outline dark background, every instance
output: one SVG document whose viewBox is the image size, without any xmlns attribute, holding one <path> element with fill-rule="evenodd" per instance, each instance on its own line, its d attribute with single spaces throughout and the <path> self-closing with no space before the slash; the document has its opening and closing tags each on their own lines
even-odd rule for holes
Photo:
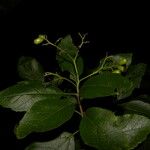
<svg viewBox="0 0 150 150">
<path fill-rule="evenodd" d="M 22 56 L 32 56 L 38 59 L 38 60 L 44 67 L 46 71 L 50 71 L 55 70 L 56 63 L 55 58 L 55 54 L 54 49 L 40 46 L 38 47 L 33 44 L 33 39 L 37 37 L 40 34 L 47 34 L 50 40 L 54 42 L 60 37 L 71 34 L 76 37 L 77 32 L 88 33 L 88 39 L 91 43 L 89 45 L 85 45 L 81 51 L 81 55 L 85 58 L 85 62 L 88 68 L 94 67 L 94 64 L 98 62 L 100 58 L 104 57 L 107 51 L 110 54 L 129 52 L 133 53 L 135 63 L 142 62 L 147 63 L 149 69 L 149 52 L 150 48 L 149 43 L 149 37 L 148 10 L 145 5 L 136 3 L 134 4 L 113 4 L 109 3 L 105 4 L 99 3 L 100 4 L 84 3 L 65 2 L 53 1 L 48 3 L 46 0 L 41 1 L 9 0 L 1 0 L 0 3 L 0 72 L 0 90 L 16 83 L 17 81 L 21 80 L 18 75 L 16 66 L 19 58 Z M 17 141 L 13 133 L 14 125 L 18 122 L 21 116 L 16 115 L 16 113 L 9 110 L 1 108 L 0 111 L 0 117 L 1 121 L 0 126 L 0 149 L 10 149 L 20 150 L 27 146 L 31 142 L 33 137 L 38 140 L 38 135 L 34 135 L 25 140 Z M 147 72 L 145 79 L 149 80 L 149 72 Z M 146 87 L 145 91 L 148 93 L 150 87 Z M 45 139 L 48 139 L 49 133 Z"/>
</svg>

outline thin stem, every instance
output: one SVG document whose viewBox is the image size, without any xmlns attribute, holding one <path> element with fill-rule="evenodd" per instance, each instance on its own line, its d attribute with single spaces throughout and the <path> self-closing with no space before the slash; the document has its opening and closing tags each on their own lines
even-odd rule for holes
<svg viewBox="0 0 150 150">
<path fill-rule="evenodd" d="M 77 96 L 77 101 L 80 111 L 82 117 L 83 117 L 83 113 L 84 115 L 83 110 L 80 100 L 79 85 L 80 87 L 79 73 L 77 67 L 76 61 L 78 54 L 79 51 L 77 51 L 76 55 L 73 61 L 73 63 L 75 68 L 76 76 L 76 89 L 77 93 L 76 98 Z"/>
<path fill-rule="evenodd" d="M 80 100 L 79 92 L 77 90 L 77 97 L 76 95 L 77 99 L 77 102 L 80 110 L 81 116 L 82 118 L 84 114 L 82 106 Z"/>
<path fill-rule="evenodd" d="M 114 56 L 106 56 L 100 68 L 101 69 L 103 69 L 107 59 L 109 59 L 113 57 Z"/>
<path fill-rule="evenodd" d="M 74 111 L 81 116 L 82 116 L 80 112 L 76 110 Z"/>
<path fill-rule="evenodd" d="M 81 33 L 78 33 L 79 37 L 80 35 L 81 41 L 81 42 L 79 46 L 78 45 L 79 50 L 83 45 L 84 44 L 90 43 L 88 42 L 90 41 L 85 41 L 85 39 L 87 35 L 87 33 L 82 36 Z"/>
<path fill-rule="evenodd" d="M 74 59 L 73 58 L 73 62 L 76 74 L 77 77 L 76 78 L 77 81 L 75 82 L 78 83 L 79 81 L 79 75 L 76 62 L 79 51 L 77 51 Z"/>
<path fill-rule="evenodd" d="M 68 139 L 69 138 L 70 139 L 71 138 L 78 133 L 79 133 L 79 130 L 76 131 L 66 138 Z"/>
<path fill-rule="evenodd" d="M 98 73 L 99 71 L 98 70 L 86 76 L 81 79 L 80 78 L 80 82 L 81 82 L 86 79 Z"/>
<path fill-rule="evenodd" d="M 104 65 L 105 65 L 107 59 L 111 58 L 113 56 L 107 56 L 109 57 L 106 56 L 100 68 L 97 68 L 99 69 L 90 74 L 86 76 L 81 79 L 80 78 L 80 82 L 98 73 L 102 70 L 104 69 Z"/>
<path fill-rule="evenodd" d="M 47 43 L 43 45 L 48 45 L 48 44 L 53 46 L 59 50 L 63 52 L 73 61 L 73 60 L 72 56 L 63 49 L 62 49 L 58 46 L 55 44 L 54 44 L 51 42 L 46 38 L 45 39 L 45 40 Z"/>
<path fill-rule="evenodd" d="M 79 132 L 79 130 L 77 130 L 77 131 L 73 133 L 73 136 Z"/>
<path fill-rule="evenodd" d="M 66 80 L 67 81 L 76 87 L 76 84 L 67 78 L 64 77 L 59 75 L 59 74 L 54 73 L 50 72 L 46 72 L 44 76 L 51 76 L 49 75 L 55 76 L 63 80 Z"/>
</svg>

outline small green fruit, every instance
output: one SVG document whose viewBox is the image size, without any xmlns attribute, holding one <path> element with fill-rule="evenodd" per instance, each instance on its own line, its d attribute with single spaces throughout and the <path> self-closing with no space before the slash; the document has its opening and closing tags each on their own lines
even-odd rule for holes
<svg viewBox="0 0 150 150">
<path fill-rule="evenodd" d="M 45 39 L 45 35 L 39 35 L 39 38 L 44 39 Z"/>
<path fill-rule="evenodd" d="M 119 70 L 113 70 L 112 73 L 121 74 L 121 71 Z"/>
<path fill-rule="evenodd" d="M 34 41 L 35 46 L 36 45 L 40 44 L 44 41 L 45 37 L 44 35 L 39 35 L 38 38 L 37 37 Z"/>
<path fill-rule="evenodd" d="M 118 69 L 122 72 L 124 72 L 125 68 L 124 66 L 117 66 Z"/>
<path fill-rule="evenodd" d="M 123 57 L 121 57 L 119 61 L 119 65 L 126 65 L 127 63 L 127 59 Z"/>
<path fill-rule="evenodd" d="M 34 40 L 34 44 L 37 45 L 42 43 L 44 41 L 42 39 L 38 38 Z"/>
</svg>

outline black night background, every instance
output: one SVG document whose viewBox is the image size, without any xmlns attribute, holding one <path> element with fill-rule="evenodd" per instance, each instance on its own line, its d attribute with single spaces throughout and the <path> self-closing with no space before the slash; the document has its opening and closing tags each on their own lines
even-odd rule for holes
<svg viewBox="0 0 150 150">
<path fill-rule="evenodd" d="M 133 59 L 134 63 L 142 62 L 148 64 L 148 70 L 143 80 L 143 88 L 138 92 L 149 94 L 150 87 L 149 83 L 150 71 L 149 72 L 150 58 L 149 52 L 150 48 L 149 41 L 148 19 L 146 14 L 148 14 L 147 9 L 144 9 L 143 15 L 140 10 L 145 7 L 139 5 L 135 7 L 128 5 L 128 8 L 121 5 L 116 8 L 111 6 L 101 4 L 97 5 L 87 4 L 89 5 L 78 3 L 78 4 L 70 2 L 64 6 L 61 2 L 52 3 L 45 1 L 36 1 L 14 0 L 1 0 L 0 3 L 0 72 L 0 91 L 21 80 L 17 73 L 17 65 L 18 59 L 22 56 L 28 56 L 35 57 L 44 67 L 45 71 L 52 71 L 56 69 L 55 50 L 54 48 L 50 47 L 37 46 L 33 44 L 33 40 L 40 34 L 47 34 L 49 39 L 54 42 L 59 38 L 64 36 L 70 33 L 76 40 L 78 32 L 84 33 L 88 33 L 87 39 L 91 42 L 81 49 L 81 55 L 84 57 L 87 68 L 92 69 L 99 60 L 100 58 L 104 57 L 106 53 L 111 54 L 133 52 Z M 38 140 L 42 137 L 43 141 L 49 139 L 49 138 L 53 132 L 49 132 L 45 134 L 34 134 L 23 140 L 17 140 L 13 132 L 14 126 L 22 116 L 22 114 L 19 115 L 11 110 L 0 107 L 0 149 L 7 149 L 22 150 L 34 140 Z M 142 144 L 137 150 L 146 149 Z M 146 141 L 147 149 L 149 143 Z M 62 132 L 58 130 L 57 133 Z"/>
</svg>

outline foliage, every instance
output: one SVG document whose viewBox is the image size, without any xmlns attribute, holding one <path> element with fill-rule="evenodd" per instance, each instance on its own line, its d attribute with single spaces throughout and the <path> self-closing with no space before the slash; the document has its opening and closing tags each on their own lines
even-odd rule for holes
<svg viewBox="0 0 150 150">
<path fill-rule="evenodd" d="M 120 54 L 106 56 L 100 60 L 98 67 L 88 75 L 83 76 L 85 66 L 83 59 L 80 54 L 80 50 L 84 44 L 89 43 L 86 40 L 86 35 L 78 34 L 81 39 L 81 43 L 77 47 L 73 42 L 72 38 L 69 34 L 55 43 L 50 42 L 46 35 L 41 35 L 36 39 L 34 40 L 34 44 L 38 45 L 40 44 L 52 46 L 56 48 L 56 59 L 60 69 L 59 73 L 51 72 L 44 72 L 44 70 L 40 64 L 35 58 L 25 57 L 20 58 L 18 65 L 18 72 L 20 76 L 24 81 L 18 83 L 0 92 L 0 105 L 6 108 L 9 108 L 17 112 L 23 112 L 25 113 L 23 117 L 15 128 L 15 133 L 17 138 L 20 139 L 24 138 L 34 132 L 43 132 L 50 131 L 61 126 L 74 117 L 74 113 L 76 113 L 80 116 L 79 127 L 80 128 L 74 129 L 75 133 L 70 133 L 65 131 L 57 138 L 53 140 L 45 142 L 36 142 L 31 144 L 26 150 L 39 150 L 43 149 L 47 150 L 51 149 L 72 150 L 77 149 L 76 145 L 80 144 L 81 142 L 76 143 L 76 134 L 82 138 L 77 141 L 82 140 L 87 145 L 97 149 L 104 150 L 112 149 L 113 150 L 122 150 L 120 149 L 128 150 L 133 149 L 136 147 L 146 139 L 150 132 L 150 103 L 131 98 L 133 92 L 136 88 L 140 88 L 140 84 L 146 68 L 146 64 L 140 63 L 136 65 L 132 65 L 132 53 Z M 124 110 L 124 114 L 117 115 L 112 111 L 105 108 L 90 106 L 84 106 L 84 102 L 96 100 L 97 101 L 102 101 L 104 97 L 116 99 L 118 106 Z M 72 86 L 66 88 L 63 83 L 68 83 Z M 68 72 L 69 76 L 64 76 L 64 72 Z M 74 119 L 73 124 L 78 123 Z M 127 97 L 129 101 L 125 101 Z M 48 81 L 44 79 L 51 79 Z"/>
</svg>

